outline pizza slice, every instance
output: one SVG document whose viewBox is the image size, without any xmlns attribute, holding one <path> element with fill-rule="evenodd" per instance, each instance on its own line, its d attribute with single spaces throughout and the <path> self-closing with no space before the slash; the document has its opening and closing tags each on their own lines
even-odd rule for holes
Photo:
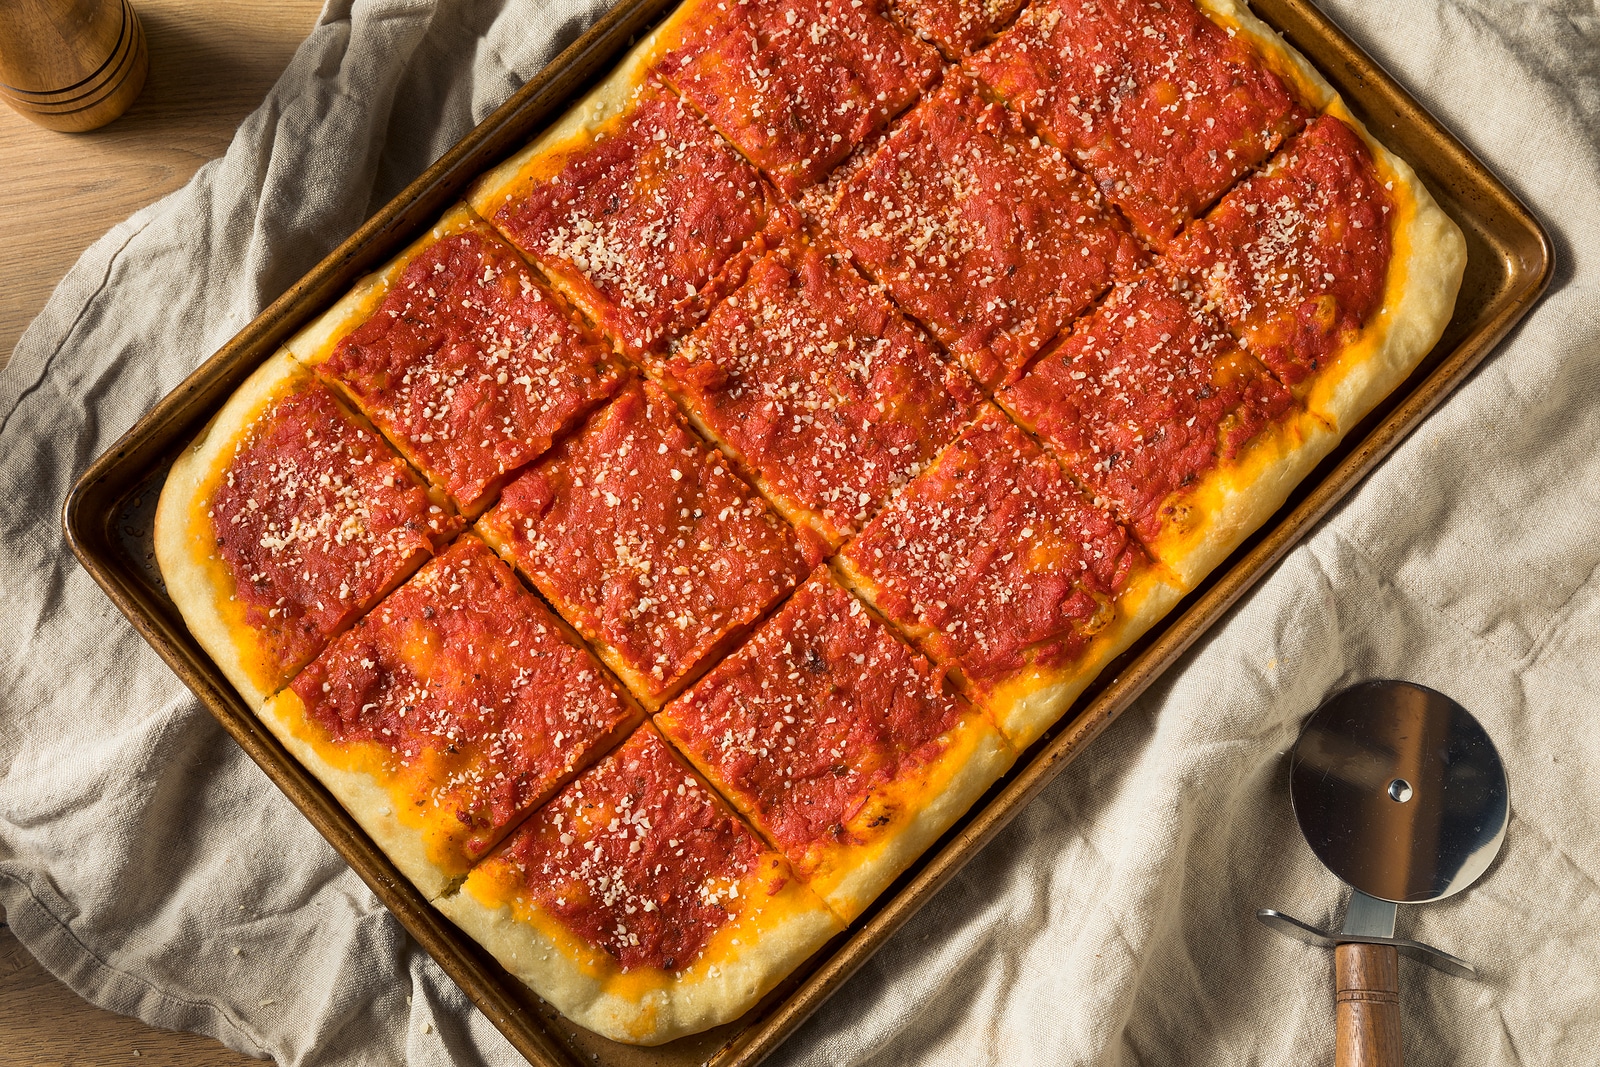
<svg viewBox="0 0 1600 1067">
<path fill-rule="evenodd" d="M 859 144 L 915 100 L 919 92 L 937 76 L 940 66 L 936 51 L 900 29 L 884 16 L 884 0 L 687 0 L 662 29 L 660 70 L 665 78 L 709 117 L 713 124 L 791 198 L 827 173 Z"/>
<path fill-rule="evenodd" d="M 470 516 L 481 513 L 512 472 L 544 453 L 554 437 L 615 390 L 620 371 L 603 348 L 578 327 L 517 253 L 467 207 L 452 207 L 431 231 L 288 342 L 291 353 L 344 391 L 403 454 Z"/>
<path fill-rule="evenodd" d="M 1279 76 L 1250 46 L 1251 38 L 1214 23 L 1190 0 L 1043 0 L 1030 6 L 1005 33 L 968 63 L 983 81 L 1077 159 L 1152 245 L 1161 249 L 1187 221 L 1201 213 L 1242 176 L 1261 163 L 1306 121 L 1308 111 Z"/>
<path fill-rule="evenodd" d="M 153 532 L 156 558 L 168 592 L 194 636 L 254 710 L 323 649 L 324 645 L 419 567 L 462 526 L 446 500 L 431 491 L 377 433 L 284 350 L 253 373 L 173 464 L 159 499 Z"/>
<path fill-rule="evenodd" d="M 1172 247 L 1170 260 L 1208 294 L 1248 350 L 1303 397 L 1307 407 L 1343 434 L 1407 377 L 1438 340 L 1452 313 L 1466 259 L 1465 239 L 1408 166 L 1373 140 L 1337 100 L 1263 170 L 1233 189 L 1210 214 L 1190 227 Z"/>
<path fill-rule="evenodd" d="M 851 588 L 907 633 L 988 711 L 1017 751 L 1024 750 L 1057 720 L 1096 675 L 1175 603 L 1180 594 L 1109 513 L 1080 494 L 1055 460 L 991 404 L 915 482 L 892 501 L 834 561 Z"/>
<path fill-rule="evenodd" d="M 952 439 L 982 394 L 961 369 L 942 360 L 926 336 L 834 251 L 823 244 L 791 242 L 753 264 L 746 284 L 717 307 L 706 322 L 658 368 L 665 383 L 685 404 L 695 425 L 730 455 L 777 509 L 796 526 L 807 526 L 837 547 Z"/>
<path fill-rule="evenodd" d="M 459 538 L 330 645 L 262 708 L 261 717 L 297 759 L 315 774 L 398 866 L 431 899 L 449 891 L 514 825 L 640 722 L 640 710 L 614 690 L 603 669 L 485 544 L 469 534 Z"/>
<path fill-rule="evenodd" d="M 824 570 L 819 570 L 750 640 L 657 715 L 654 723 L 786 858 L 807 883 L 846 923 L 855 919 L 903 870 L 962 815 L 1014 762 L 1014 752 L 984 713 L 941 687 L 941 673 L 908 648 Z"/>
<path fill-rule="evenodd" d="M 459 891 L 436 902 L 442 912 L 488 950 L 505 968 L 574 1022 L 614 1041 L 654 1046 L 737 1018 L 843 928 L 841 922 L 672 750 L 646 722 L 626 742 L 570 784 L 473 870 Z"/>
<path fill-rule="evenodd" d="M 477 531 L 534 584 L 651 711 L 657 708 L 741 638 L 774 601 L 803 579 L 821 555 L 814 537 L 795 538 L 788 526 L 733 474 L 726 459 L 690 434 L 671 399 L 652 383 L 630 385 L 584 427 L 507 487 L 499 503 L 478 522 Z"/>
<path fill-rule="evenodd" d="M 541 267 L 551 281 L 623 350 L 637 357 L 660 350 L 693 326 L 718 299 L 741 280 L 745 263 L 794 225 L 791 212 L 755 170 L 680 97 L 626 66 L 577 111 L 591 120 L 564 123 L 479 180 L 469 193 L 470 203 Z M 648 40 L 640 57 L 652 55 Z"/>
<path fill-rule="evenodd" d="M 900 305 L 929 328 L 983 385 L 994 387 L 1018 374 L 1025 363 L 1121 275 L 1137 268 L 1143 253 L 1091 186 L 1057 150 L 1029 136 L 1003 107 L 983 101 L 970 78 L 953 71 L 938 93 L 922 101 L 893 130 L 873 159 L 845 184 L 827 226 L 873 278 L 884 285 Z"/>
<path fill-rule="evenodd" d="M 1025 377 L 995 397 L 1021 424 L 1039 435 L 1092 495 L 1109 504 L 1156 558 L 1190 590 L 1251 531 L 1280 507 L 1287 494 L 1336 442 L 1331 429 L 1296 403 L 1287 389 L 1239 346 L 1191 284 L 1158 266 L 1119 286 L 1069 337 L 1039 360 Z"/>
</svg>

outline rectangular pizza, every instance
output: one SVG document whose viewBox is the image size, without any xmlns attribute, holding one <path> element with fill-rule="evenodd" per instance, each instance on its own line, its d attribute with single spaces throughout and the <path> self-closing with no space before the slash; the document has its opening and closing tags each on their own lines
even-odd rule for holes
<svg viewBox="0 0 1600 1067">
<path fill-rule="evenodd" d="M 1377 142 L 1322 77 L 1236 0 L 686 0 L 560 121 L 478 181 L 420 238 L 294 336 L 245 383 L 174 463 L 157 507 L 156 559 L 183 619 L 250 708 L 436 907 L 573 1022 L 617 1041 L 654 1045 L 734 1020 L 855 922 L 1060 722 L 1095 679 L 1281 507 L 1291 490 L 1429 353 L 1450 318 L 1465 262 L 1465 241 L 1407 165 Z"/>
</svg>

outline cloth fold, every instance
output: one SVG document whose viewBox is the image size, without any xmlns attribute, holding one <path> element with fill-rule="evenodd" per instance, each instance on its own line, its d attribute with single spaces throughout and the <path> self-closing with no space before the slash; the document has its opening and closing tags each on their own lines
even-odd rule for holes
<svg viewBox="0 0 1600 1067">
<path fill-rule="evenodd" d="M 1401 910 L 1399 934 L 1441 945 L 1481 967 L 1475 984 L 1402 963 L 1402 1013 L 1409 1063 L 1583 1062 L 1600 1046 L 1600 737 L 1590 708 L 1600 685 L 1600 261 L 1600 12 L 1581 0 L 1326 2 L 1329 13 L 1536 209 L 1555 239 L 1559 267 L 1549 295 L 1509 340 L 1302 545 L 936 897 L 774 1057 L 781 1063 L 1324 1063 L 1332 1056 L 1332 960 L 1262 929 L 1250 916 L 1261 905 L 1334 925 L 1344 894 L 1300 842 L 1286 798 L 1284 755 L 1303 717 L 1334 689 L 1371 676 L 1407 676 L 1460 699 L 1490 731 L 1509 770 L 1513 816 L 1502 856 L 1477 888 L 1440 904 Z M 166 392 L 599 15 L 604 0 L 332 0 L 288 70 L 221 159 L 205 166 L 188 186 L 115 228 L 73 267 L 0 374 L 0 546 L 0 902 L 16 935 L 51 971 L 93 1002 L 162 1026 L 199 1031 L 282 1065 L 521 1063 L 520 1058 L 143 643 L 71 557 L 59 530 L 60 505 L 75 476 Z"/>
</svg>

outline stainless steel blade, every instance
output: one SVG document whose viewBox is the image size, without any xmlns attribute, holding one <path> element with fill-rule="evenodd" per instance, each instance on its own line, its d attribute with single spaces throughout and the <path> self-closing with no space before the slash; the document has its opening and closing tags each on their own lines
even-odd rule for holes
<svg viewBox="0 0 1600 1067">
<path fill-rule="evenodd" d="M 1291 755 L 1290 790 L 1297 821 L 1311 850 L 1340 880 L 1372 897 L 1403 903 L 1425 903 L 1464 890 L 1488 868 L 1504 840 L 1509 811 L 1506 772 L 1487 734 L 1463 707 L 1439 692 L 1411 683 L 1379 680 L 1348 688 L 1326 701 L 1306 723 Z"/>
<path fill-rule="evenodd" d="M 1370 937 L 1393 938 L 1397 906 L 1394 902 L 1379 899 L 1357 890 L 1352 891 L 1341 933 Z"/>
</svg>

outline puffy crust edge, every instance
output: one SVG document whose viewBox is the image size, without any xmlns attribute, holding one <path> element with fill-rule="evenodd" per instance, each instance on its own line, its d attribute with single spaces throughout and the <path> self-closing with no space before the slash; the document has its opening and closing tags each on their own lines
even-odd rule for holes
<svg viewBox="0 0 1600 1067">
<path fill-rule="evenodd" d="M 212 552 L 215 533 L 206 514 L 209 497 L 233 450 L 272 403 L 304 384 L 310 375 L 283 349 L 267 359 L 234 393 L 173 464 L 159 497 L 154 525 L 154 551 L 167 591 L 192 634 L 254 711 L 303 664 L 279 664 L 251 628 L 244 624 L 241 611 L 228 611 L 234 595 L 234 581 Z"/>
<path fill-rule="evenodd" d="M 405 824 L 398 818 L 393 797 L 373 774 L 338 767 L 323 757 L 308 736 L 305 704 L 293 690 L 285 689 L 268 701 L 257 714 L 291 754 L 325 786 L 407 878 L 411 880 L 429 900 L 435 900 L 457 884 L 466 871 L 449 872 L 430 858 L 422 831 Z"/>
<path fill-rule="evenodd" d="M 860 846 L 831 845 L 814 851 L 815 868 L 808 885 L 847 923 L 855 919 L 1015 763 L 1016 753 L 995 726 L 976 708 L 950 734 L 960 734 L 942 759 L 926 767 L 915 780 L 892 783 L 872 796 L 852 823 L 863 830 L 881 811 L 898 809 L 912 814 L 889 833 Z"/>
<path fill-rule="evenodd" d="M 1172 572 L 1181 590 L 1191 591 L 1246 538 L 1282 506 L 1290 493 L 1335 446 L 1339 437 L 1318 417 L 1298 407 L 1253 437 L 1232 461 L 1211 470 L 1196 484 L 1167 498 L 1187 508 L 1193 522 L 1174 522 L 1146 547 L 1161 565 Z"/>
<path fill-rule="evenodd" d="M 986 693 L 975 694 L 975 698 L 986 706 L 1015 750 L 1023 752 L 1056 723 L 1102 670 L 1156 623 L 1181 599 L 1182 591 L 1153 567 L 1141 567 L 1131 575 L 1127 585 L 1115 602 L 1116 617 L 1095 635 L 1088 649 L 1077 661 L 1054 667 L 1043 667 L 1033 663 Z"/>
<path fill-rule="evenodd" d="M 622 972 L 608 955 L 582 942 L 546 913 L 535 910 L 528 918 L 518 918 L 511 904 L 496 904 L 484 891 L 483 867 L 474 870 L 459 891 L 434 902 L 441 912 L 491 953 L 508 970 L 573 1022 L 612 1040 L 637 1045 L 658 1045 L 738 1018 L 843 928 L 836 915 L 790 873 L 783 888 L 719 933 L 691 966 L 674 973 L 651 968 Z M 763 862 L 767 871 L 786 868 L 780 857 L 770 853 Z"/>
<path fill-rule="evenodd" d="M 1379 177 L 1389 185 L 1399 214 L 1393 227 L 1393 254 L 1382 303 L 1356 340 L 1342 349 L 1334 363 L 1314 378 L 1304 400 L 1311 411 L 1329 421 L 1340 438 L 1410 375 L 1441 337 L 1452 316 L 1467 261 L 1466 241 L 1460 227 L 1442 210 L 1411 167 L 1379 143 L 1342 102 L 1335 99 L 1326 112 L 1350 126 L 1372 150 Z"/>
</svg>

